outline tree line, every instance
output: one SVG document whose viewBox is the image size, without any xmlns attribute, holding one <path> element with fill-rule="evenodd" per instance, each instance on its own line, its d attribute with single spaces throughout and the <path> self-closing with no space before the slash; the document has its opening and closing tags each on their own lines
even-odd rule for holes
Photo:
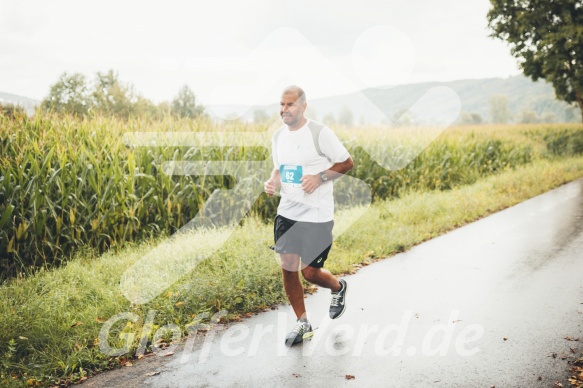
<svg viewBox="0 0 583 388">
<path fill-rule="evenodd" d="M 131 83 L 126 83 L 120 80 L 117 72 L 110 70 L 106 72 L 97 72 L 93 80 L 89 80 L 84 74 L 64 72 L 59 78 L 57 82 L 50 86 L 49 94 L 40 104 L 40 110 L 81 116 L 91 114 L 100 114 L 122 118 L 137 117 L 161 118 L 168 115 L 184 118 L 195 118 L 205 114 L 203 106 L 197 103 L 195 95 L 188 85 L 182 86 L 172 101 L 156 104 L 139 94 Z"/>
<path fill-rule="evenodd" d="M 457 123 L 464 125 L 472 125 L 490 123 L 496 124 L 517 123 L 527 124 L 530 123 L 554 123 L 563 120 L 563 122 L 573 122 L 577 119 L 576 108 L 570 106 L 559 112 L 549 110 L 539 114 L 532 108 L 527 106 L 517 113 L 513 113 L 509 106 L 509 98 L 505 95 L 492 95 L 488 102 L 488 121 L 482 117 L 481 113 L 462 111 Z"/>
</svg>

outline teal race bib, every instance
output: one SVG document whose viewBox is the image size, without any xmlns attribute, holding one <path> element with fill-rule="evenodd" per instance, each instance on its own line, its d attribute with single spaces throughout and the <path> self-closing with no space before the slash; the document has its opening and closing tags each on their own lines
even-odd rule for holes
<svg viewBox="0 0 583 388">
<path fill-rule="evenodd" d="M 302 176 L 302 166 L 294 165 L 280 165 L 280 173 L 282 185 L 293 186 L 301 186 L 301 182 L 300 180 Z"/>
</svg>

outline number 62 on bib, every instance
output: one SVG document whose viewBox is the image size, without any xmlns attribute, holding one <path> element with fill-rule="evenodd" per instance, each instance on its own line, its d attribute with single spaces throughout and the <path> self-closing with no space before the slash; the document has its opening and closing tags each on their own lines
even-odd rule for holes
<svg viewBox="0 0 583 388">
<path fill-rule="evenodd" d="M 280 173 L 282 185 L 294 187 L 298 187 L 301 186 L 302 166 L 296 165 L 280 165 Z"/>
</svg>

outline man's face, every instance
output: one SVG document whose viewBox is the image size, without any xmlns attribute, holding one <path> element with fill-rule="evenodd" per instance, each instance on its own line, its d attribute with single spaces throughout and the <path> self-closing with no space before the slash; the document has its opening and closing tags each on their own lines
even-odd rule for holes
<svg viewBox="0 0 583 388">
<path fill-rule="evenodd" d="M 295 126 L 303 118 L 303 114 L 307 106 L 306 102 L 298 101 L 299 96 L 293 92 L 282 94 L 280 105 L 280 115 L 284 123 L 289 126 Z"/>
</svg>

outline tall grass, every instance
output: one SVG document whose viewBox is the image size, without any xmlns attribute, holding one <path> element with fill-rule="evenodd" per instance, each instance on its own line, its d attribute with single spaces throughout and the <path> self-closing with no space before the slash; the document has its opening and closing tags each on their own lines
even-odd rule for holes
<svg viewBox="0 0 583 388">
<path fill-rule="evenodd" d="M 281 271 L 272 251 L 266 248 L 272 241 L 272 226 L 255 217 L 249 217 L 219 250 L 159 296 L 145 305 L 133 305 L 120 293 L 119 280 L 125 270 L 165 239 L 162 235 L 140 243 L 130 242 L 116 252 L 112 250 L 100 256 L 93 252 L 77 253 L 75 258 L 61 267 L 47 271 L 41 270 L 28 277 L 7 280 L 0 289 L 0 386 L 67 386 L 89 374 L 118 365 L 135 355 L 148 311 L 155 310 L 154 329 L 170 323 L 178 325 L 183 335 L 187 335 L 187 325 L 195 321 L 198 314 L 227 309 L 231 318 L 266 308 L 285 300 L 281 279 Z M 583 157 L 552 160 L 537 160 L 530 164 L 479 180 L 474 184 L 443 191 L 401 193 L 401 198 L 388 201 L 377 201 L 354 223 L 349 232 L 341 235 L 336 241 L 327 267 L 334 273 L 350 273 L 361 263 L 391 255 L 451 229 L 546 191 L 563 183 L 583 176 Z M 128 355 L 112 358 L 100 351 L 98 333 L 108 319 L 121 312 L 130 312 L 140 317 L 136 322 L 122 321 L 113 327 L 107 339 L 111 347 L 121 347 L 126 334 L 135 334 Z M 337 215 L 338 227 L 347 219 L 353 218 L 354 208 L 341 210 Z M 209 232 L 200 231 L 208 241 L 221 237 L 222 229 Z M 188 234 L 173 241 L 189 247 Z M 161 253 L 160 261 L 171 259 L 171 250 Z M 151 351 L 154 345 L 150 335 L 147 345 Z"/>
<path fill-rule="evenodd" d="M 178 120 L 170 118 L 160 121 L 132 120 L 124 121 L 96 116 L 79 119 L 58 116 L 12 117 L 0 116 L 0 280 L 39 267 L 49 268 L 65 261 L 78 249 L 89 246 L 100 252 L 164 233 L 172 234 L 195 216 L 215 189 L 233 188 L 237 182 L 230 176 L 167 175 L 162 170 L 165 161 L 265 161 L 265 171 L 258 171 L 241 164 L 240 176 L 245 176 L 250 190 L 259 190 L 270 166 L 268 149 L 260 146 L 248 146 L 243 132 L 265 132 L 266 128 L 238 123 L 220 126 L 207 120 Z M 475 182 L 478 178 L 526 164 L 535 158 L 564 153 L 580 154 L 583 128 L 573 125 L 556 127 L 539 125 L 526 127 L 482 127 L 447 130 L 402 169 L 391 171 L 381 167 L 383 156 L 394 154 L 395 141 L 383 127 L 338 129 L 338 134 L 347 145 L 355 160 L 355 168 L 349 174 L 366 182 L 371 188 L 374 200 L 394 198 L 410 190 L 448 189 Z M 210 146 L 200 141 L 194 146 L 153 144 L 147 147 L 132 147 L 124 143 L 124 133 L 145 132 L 212 132 L 229 137 L 223 146 Z M 278 199 L 260 195 L 252 207 L 252 212 L 265 220 L 274 217 Z M 229 218 L 228 209 L 247 209 L 253 199 L 241 197 L 219 208 L 212 216 L 218 219 Z M 355 197 L 340 180 L 337 191 L 339 204 L 350 204 Z M 266 133 L 264 145 L 269 148 L 269 137 Z"/>
<path fill-rule="evenodd" d="M 172 160 L 220 160 L 227 154 L 234 159 L 247 157 L 245 149 L 219 149 L 215 148 L 187 149 L 172 147 L 132 148 L 123 144 L 123 134 L 129 131 L 160 130 L 171 131 L 177 128 L 188 131 L 217 130 L 209 121 L 178 121 L 171 119 L 161 122 L 122 121 L 100 117 L 78 120 L 71 117 L 38 116 L 32 119 L 12 120 L 0 115 L 0 269 L 3 275 L 29 267 L 50 266 L 69 256 L 77 247 L 88 246 L 103 251 L 129 241 L 134 241 L 164 232 L 172 233 L 195 215 L 214 189 L 230 185 L 226 177 L 175 177 L 161 173 L 162 162 Z"/>
</svg>

